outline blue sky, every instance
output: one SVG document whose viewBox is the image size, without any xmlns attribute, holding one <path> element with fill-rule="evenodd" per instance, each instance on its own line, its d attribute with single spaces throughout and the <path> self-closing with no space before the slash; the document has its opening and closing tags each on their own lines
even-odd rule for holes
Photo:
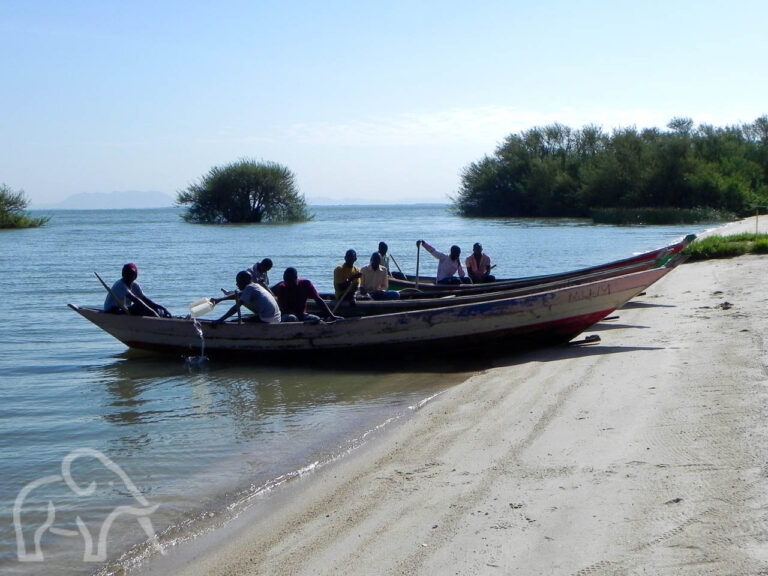
<svg viewBox="0 0 768 576">
<path fill-rule="evenodd" d="M 506 135 L 557 121 L 575 128 L 594 123 L 609 131 L 617 126 L 662 127 L 675 115 L 717 125 L 750 122 L 768 112 L 767 33 L 768 3 L 763 0 L 658 2 L 584 1 L 327 1 L 144 2 L 0 0 L 0 182 L 24 191 L 34 207 L 78 193 L 155 190 L 174 196 L 213 167 L 245 157 L 278 162 L 291 168 L 305 197 L 378 202 L 445 201 L 458 190 L 462 168 L 492 151 Z"/>
</svg>

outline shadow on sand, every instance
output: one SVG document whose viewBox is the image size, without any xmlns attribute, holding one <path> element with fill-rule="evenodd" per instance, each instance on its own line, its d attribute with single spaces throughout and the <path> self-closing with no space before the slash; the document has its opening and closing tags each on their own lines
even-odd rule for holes
<svg viewBox="0 0 768 576">
<path fill-rule="evenodd" d="M 517 366 L 532 362 L 549 362 L 596 356 L 641 351 L 655 351 L 665 349 L 659 346 L 603 346 L 599 342 L 595 344 L 575 345 L 567 345 L 535 350 L 501 358 L 496 358 L 492 365 L 496 368 Z"/>
<path fill-rule="evenodd" d="M 619 309 L 630 309 L 653 308 L 673 308 L 676 306 L 672 304 L 661 304 L 645 302 L 633 301 L 629 301 L 623 306 Z"/>
</svg>

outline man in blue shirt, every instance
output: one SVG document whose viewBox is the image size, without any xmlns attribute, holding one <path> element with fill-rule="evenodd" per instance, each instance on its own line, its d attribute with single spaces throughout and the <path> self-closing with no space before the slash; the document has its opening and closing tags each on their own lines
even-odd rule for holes
<svg viewBox="0 0 768 576">
<path fill-rule="evenodd" d="M 136 281 L 138 274 L 136 264 L 128 263 L 123 266 L 121 279 L 115 282 L 109 291 L 103 306 L 104 311 L 110 313 L 127 313 L 131 315 L 170 317 L 171 315 L 165 307 L 157 304 L 144 294 L 140 286 Z"/>
</svg>

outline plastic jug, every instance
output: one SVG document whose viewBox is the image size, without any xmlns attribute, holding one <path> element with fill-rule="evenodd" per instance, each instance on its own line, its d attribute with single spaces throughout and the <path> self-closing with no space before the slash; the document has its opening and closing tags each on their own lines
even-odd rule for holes
<svg viewBox="0 0 768 576">
<path fill-rule="evenodd" d="M 215 305 L 213 301 L 209 298 L 204 298 L 190 304 L 189 307 L 190 311 L 190 315 L 193 319 L 204 315 L 212 311 Z"/>
</svg>

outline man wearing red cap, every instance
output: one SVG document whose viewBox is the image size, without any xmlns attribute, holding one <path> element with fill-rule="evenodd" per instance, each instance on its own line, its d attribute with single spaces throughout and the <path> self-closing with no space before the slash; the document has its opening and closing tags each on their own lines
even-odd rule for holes
<svg viewBox="0 0 768 576">
<path fill-rule="evenodd" d="M 122 267 L 122 278 L 114 283 L 107 296 L 104 303 L 104 311 L 111 313 L 128 313 L 132 315 L 170 317 L 168 310 L 164 307 L 155 303 L 143 293 L 136 279 L 138 274 L 136 264 L 128 263 Z"/>
</svg>

